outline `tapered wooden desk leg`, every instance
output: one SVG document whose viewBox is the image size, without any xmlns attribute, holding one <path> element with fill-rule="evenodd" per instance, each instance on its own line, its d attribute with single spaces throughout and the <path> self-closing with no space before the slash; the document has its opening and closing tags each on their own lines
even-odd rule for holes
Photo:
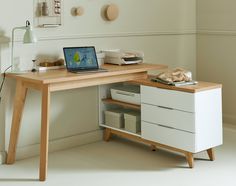
<svg viewBox="0 0 236 186">
<path fill-rule="evenodd" d="M 41 134 L 40 153 L 40 163 L 39 180 L 41 181 L 45 181 L 46 179 L 47 174 L 48 158 L 48 146 L 49 128 L 49 117 L 50 99 L 50 91 L 48 85 L 45 85 L 42 90 L 42 99 L 41 118 Z"/>
<path fill-rule="evenodd" d="M 211 161 L 214 161 L 215 160 L 215 156 L 214 153 L 213 148 L 209 149 L 207 151 L 209 157 Z"/>
<path fill-rule="evenodd" d="M 8 150 L 7 160 L 6 163 L 8 164 L 12 164 L 15 162 L 16 148 L 18 140 L 19 132 L 20 128 L 20 124 L 22 116 L 23 108 L 24 108 L 25 100 L 27 92 L 27 88 L 23 85 L 22 81 L 18 80 L 16 86 L 16 90 L 14 104 L 14 108 L 11 128 L 10 139 Z"/>
<path fill-rule="evenodd" d="M 187 152 L 185 153 L 186 157 L 186 158 L 190 168 L 193 168 L 194 166 L 194 161 L 193 154 L 191 152 Z"/>
<path fill-rule="evenodd" d="M 104 137 L 103 135 L 104 141 L 108 142 L 110 139 L 112 134 L 111 133 L 111 129 L 107 128 L 105 128 L 104 131 Z"/>
</svg>

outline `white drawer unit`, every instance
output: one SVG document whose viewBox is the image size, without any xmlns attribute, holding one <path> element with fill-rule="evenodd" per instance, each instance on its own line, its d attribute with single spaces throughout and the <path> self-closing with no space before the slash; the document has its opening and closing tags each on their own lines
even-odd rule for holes
<svg viewBox="0 0 236 186">
<path fill-rule="evenodd" d="M 141 135 L 129 133 L 115 129 L 107 128 L 105 129 L 104 138 L 107 142 L 112 134 L 113 134 L 151 145 L 152 149 L 158 147 L 167 149 L 172 151 L 176 151 L 184 154 L 190 167 L 192 168 L 194 163 L 193 154 L 206 150 L 211 161 L 213 161 L 214 157 L 213 148 L 222 144 L 222 102 L 221 93 L 222 89 L 220 84 L 200 82 L 196 85 L 178 87 L 170 86 L 152 82 L 146 78 L 135 82 L 140 84 L 141 88 Z"/>
<path fill-rule="evenodd" d="M 141 86 L 141 98 L 142 128 L 142 136 L 144 139 L 153 140 L 156 142 L 193 153 L 195 153 L 215 147 L 222 144 L 222 127 L 221 94 L 221 88 L 211 89 L 194 93 L 189 93 L 178 91 L 161 89 L 157 87 Z"/>
<path fill-rule="evenodd" d="M 179 91 L 162 89 L 161 88 L 145 86 L 143 86 L 141 87 L 142 95 L 141 102 L 144 103 L 155 104 L 153 105 L 164 106 L 170 108 L 174 108 L 180 110 L 191 112 L 195 112 L 194 94 Z"/>
<path fill-rule="evenodd" d="M 195 113 L 185 112 L 171 108 L 161 106 L 146 104 L 143 103 L 141 107 L 142 109 L 141 116 L 143 121 L 149 122 L 151 123 L 164 125 L 168 127 L 170 127 L 181 130 L 190 132 L 195 133 L 195 124 L 194 126 L 195 118 Z"/>
<path fill-rule="evenodd" d="M 142 133 L 142 137 L 149 140 L 157 142 L 163 144 L 173 147 L 186 150 L 187 151 L 194 151 L 195 138 L 195 134 L 188 132 L 186 132 L 172 128 L 162 125 L 158 125 L 146 122 L 143 121 L 141 127 Z"/>
</svg>

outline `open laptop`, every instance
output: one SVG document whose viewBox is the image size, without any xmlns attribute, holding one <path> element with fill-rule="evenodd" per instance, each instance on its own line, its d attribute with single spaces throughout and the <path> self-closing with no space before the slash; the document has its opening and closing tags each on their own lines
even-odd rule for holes
<svg viewBox="0 0 236 186">
<path fill-rule="evenodd" d="M 99 68 L 96 54 L 95 47 L 93 46 L 84 46 L 82 47 L 64 47 L 63 49 L 66 65 L 66 67 L 69 72 L 77 73 L 90 72 L 107 72 L 107 70 L 105 69 Z"/>
</svg>

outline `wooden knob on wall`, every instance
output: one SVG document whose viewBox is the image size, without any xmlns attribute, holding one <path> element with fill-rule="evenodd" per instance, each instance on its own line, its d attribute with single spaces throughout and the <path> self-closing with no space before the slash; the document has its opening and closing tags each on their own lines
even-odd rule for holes
<svg viewBox="0 0 236 186">
<path fill-rule="evenodd" d="M 82 16 L 84 13 L 84 8 L 82 7 L 75 7 L 71 9 L 71 14 L 74 16 Z"/>
<path fill-rule="evenodd" d="M 119 10 L 118 6 L 114 4 L 111 4 L 107 6 L 105 12 L 105 18 L 109 21 L 114 21 L 116 18 L 117 20 L 117 18 L 119 14 Z"/>
<path fill-rule="evenodd" d="M 75 14 L 78 16 L 80 16 L 84 14 L 84 10 L 83 7 L 78 7 L 77 9 L 76 7 Z"/>
</svg>

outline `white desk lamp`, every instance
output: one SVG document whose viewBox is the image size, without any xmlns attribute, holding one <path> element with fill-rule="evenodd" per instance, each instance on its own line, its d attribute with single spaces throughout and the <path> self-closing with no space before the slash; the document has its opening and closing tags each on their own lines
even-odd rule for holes
<svg viewBox="0 0 236 186">
<path fill-rule="evenodd" d="M 13 28 L 12 31 L 12 38 L 11 55 L 11 72 L 14 73 L 21 73 L 23 72 L 16 69 L 14 69 L 14 60 L 13 56 L 14 57 L 13 53 L 14 49 L 14 36 L 15 30 L 25 30 L 24 38 L 23 39 L 23 43 L 25 44 L 29 43 L 33 43 L 37 42 L 37 39 L 34 33 L 33 32 L 32 26 L 31 26 L 29 21 L 27 19 L 26 24 L 26 26 L 18 27 Z"/>
</svg>

